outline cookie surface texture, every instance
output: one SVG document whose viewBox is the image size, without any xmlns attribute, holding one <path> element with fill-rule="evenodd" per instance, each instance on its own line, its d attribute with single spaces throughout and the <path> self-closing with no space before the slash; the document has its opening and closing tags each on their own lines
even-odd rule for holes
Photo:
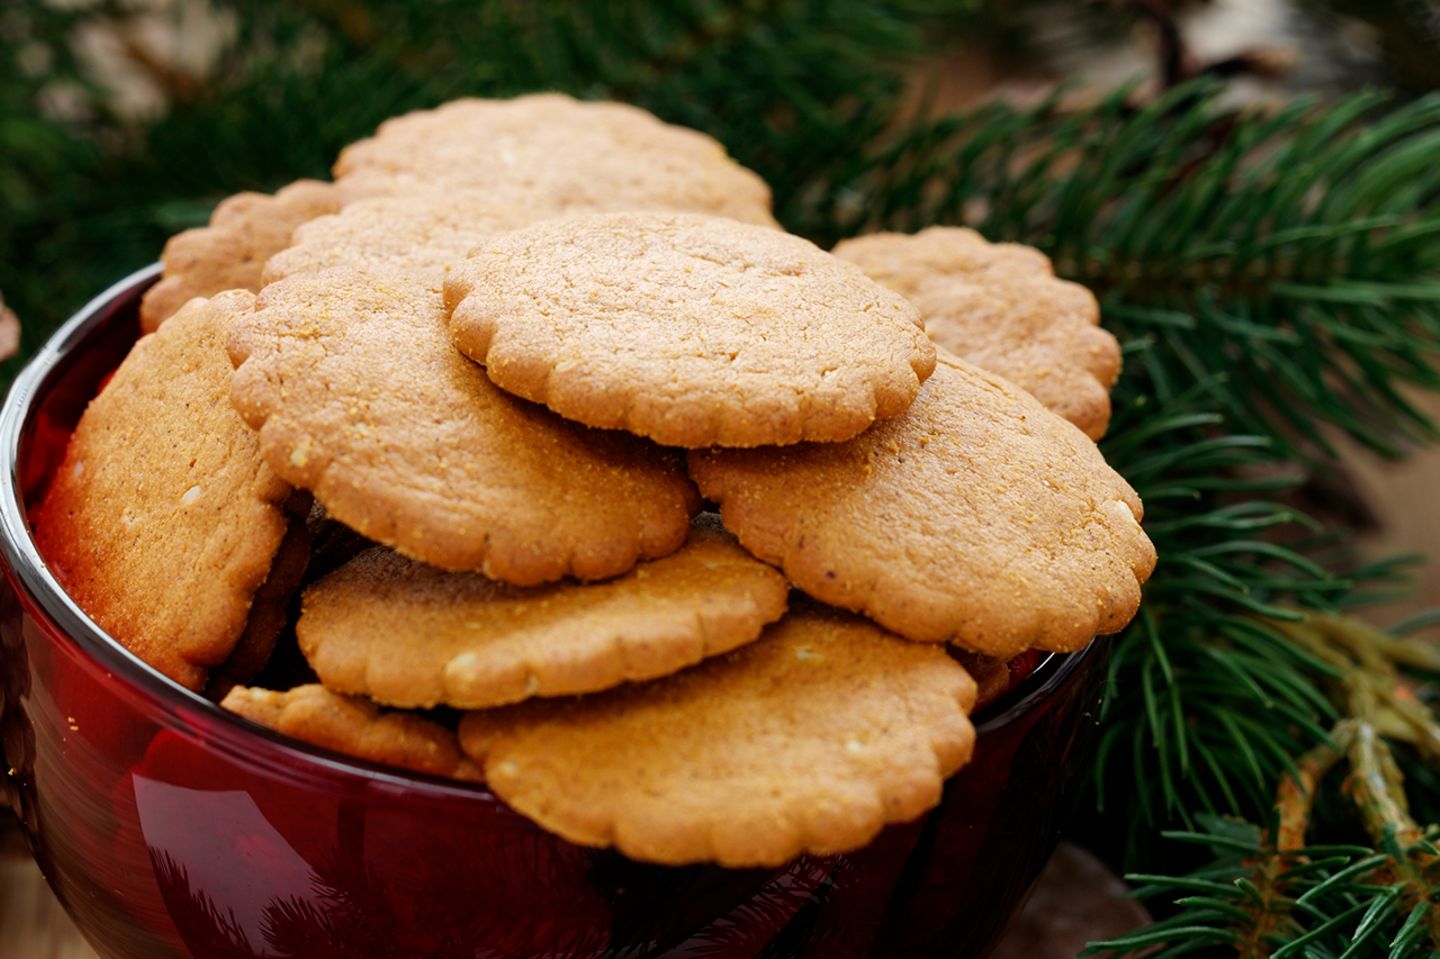
<svg viewBox="0 0 1440 959">
<path fill-rule="evenodd" d="M 372 704 L 333 693 L 313 683 L 282 692 L 237 686 L 220 702 L 223 708 L 280 733 L 340 753 L 378 763 L 447 778 L 477 782 L 481 779 L 479 769 L 460 752 L 455 732 L 421 716 L 402 713 L 384 713 Z"/>
<path fill-rule="evenodd" d="M 254 593 L 266 580 L 287 525 L 282 507 L 291 489 L 262 459 L 257 438 L 227 402 L 232 370 L 223 349 L 229 326 L 253 302 L 253 294 L 237 291 L 190 303 L 158 332 L 141 339 L 82 417 L 35 522 L 37 542 L 66 589 L 97 624 L 155 668 L 192 689 L 203 687 L 207 670 L 227 660 L 244 630 Z"/>
<path fill-rule="evenodd" d="M 909 303 L 865 277 L 861 271 L 798 237 L 733 221 L 691 214 L 618 213 L 554 219 L 492 239 L 447 276 L 446 294 L 455 341 L 500 387 L 589 426 L 624 429 L 674 446 L 749 446 L 850 438 L 875 420 L 903 412 L 934 365 L 934 351 Z"/>
<path fill-rule="evenodd" d="M 751 641 L 785 610 L 788 586 L 779 572 L 751 557 L 715 524 L 697 524 L 685 546 L 672 555 L 641 564 L 620 578 L 592 584 L 568 583 L 529 589 L 506 586 L 474 573 L 447 573 L 381 549 L 370 550 L 306 591 L 298 633 L 302 650 L 326 688 L 395 706 L 480 708 L 517 702 L 530 697 L 585 693 L 668 674 Z"/>
<path fill-rule="evenodd" d="M 501 709 L 468 713 L 460 725 L 462 748 L 480 764 L 495 795 L 545 828 L 581 845 L 612 846 L 633 859 L 672 864 L 712 861 L 731 866 L 775 865 L 801 853 L 832 854 L 865 845 L 886 823 L 909 821 L 938 803 L 944 779 L 969 759 L 975 735 L 967 716 L 976 692 L 971 678 L 942 649 L 905 642 L 856 617 L 812 606 L 790 612 L 752 645 L 667 678 L 577 699 L 533 701 Z"/>
<path fill-rule="evenodd" d="M 374 136 L 344 149 L 333 171 L 350 196 L 401 194 L 437 184 L 480 190 L 499 203 L 523 206 L 538 204 L 553 210 L 694 210 L 773 227 L 770 190 L 760 177 L 733 161 L 717 141 L 697 131 L 664 123 L 641 109 L 620 103 L 586 103 L 558 94 L 538 94 L 510 100 L 462 99 L 385 121 Z"/>
<path fill-rule="evenodd" d="M 691 474 L 706 497 L 719 503 L 726 527 L 756 556 L 783 569 L 793 584 L 818 599 L 865 614 L 898 634 L 919 641 L 950 641 L 971 650 L 1004 659 L 1032 647 L 1061 651 L 1082 647 L 1097 633 L 1115 632 L 1130 620 L 1157 557 L 1140 524 L 1142 504 L 1130 486 L 1108 466 L 1091 440 L 1019 388 L 942 351 L 937 368 L 908 412 L 844 444 L 813 444 L 781 449 L 696 451 L 690 457 Z"/>
<path fill-rule="evenodd" d="M 263 266 L 272 255 L 290 245 L 293 232 L 302 223 L 340 209 L 340 194 L 332 184 L 304 179 L 283 188 L 273 195 L 242 192 L 219 203 L 208 226 L 185 231 L 171 238 L 161 256 L 164 269 L 163 279 L 144 294 L 140 310 L 142 332 L 151 332 L 193 297 L 209 297 L 231 289 L 260 290 Z"/>
<path fill-rule="evenodd" d="M 1050 261 L 1034 248 L 1008 243 L 992 244 L 970 229 L 934 227 L 913 235 L 879 234 L 842 241 L 833 252 L 861 266 L 869 276 L 906 297 L 919 311 L 926 329 L 936 344 L 1023 387 L 1053 411 L 1075 424 L 1093 439 L 1100 439 L 1107 427 L 1111 410 L 1108 392 L 1118 377 L 1122 357 L 1115 337 L 1099 327 L 1099 309 L 1093 294 L 1081 285 L 1056 278 Z"/>
<path fill-rule="evenodd" d="M 295 273 L 337 267 L 364 269 L 384 268 L 442 275 L 446 269 L 463 261 L 468 252 L 487 237 L 533 223 L 548 214 L 540 208 L 498 205 L 488 195 L 474 191 L 432 187 L 404 195 L 368 198 L 348 203 L 339 213 L 311 220 L 296 229 L 291 245 L 274 256 L 264 265 L 263 281 L 268 284 Z"/>
<path fill-rule="evenodd" d="M 417 279 L 413 273 L 335 269 L 300 272 L 268 286 L 229 341 L 231 359 L 238 364 L 230 396 L 236 408 L 259 433 L 263 456 L 283 478 L 314 493 L 329 515 L 363 535 L 421 561 L 452 570 L 479 570 L 491 577 L 527 586 L 571 575 L 587 580 L 620 574 L 640 559 L 667 555 L 683 543 L 699 501 L 674 456 L 634 436 L 585 429 L 503 393 L 450 342 L 438 280 Z"/>
</svg>

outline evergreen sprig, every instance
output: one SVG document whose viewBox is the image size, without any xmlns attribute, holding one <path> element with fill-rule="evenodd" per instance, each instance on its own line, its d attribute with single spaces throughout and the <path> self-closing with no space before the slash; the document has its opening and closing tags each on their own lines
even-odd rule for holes
<svg viewBox="0 0 1440 959">
<path fill-rule="evenodd" d="M 1436 437 L 1436 426 L 1408 400 L 1408 389 L 1440 389 L 1440 98 L 1394 106 L 1376 93 L 1264 111 L 1229 107 L 1218 84 L 1187 85 L 1147 104 L 1123 89 L 1079 109 L 1060 97 L 1027 110 L 996 104 L 937 119 L 905 105 L 907 60 L 923 48 L 916 25 L 944 5 L 869 0 L 637 3 L 231 1 L 239 28 L 215 75 L 202 84 L 171 81 L 172 109 L 150 122 L 117 115 L 67 50 L 68 31 L 84 16 L 119 16 L 117 4 L 77 11 L 30 0 L 1 24 L 0 77 L 0 287 L 27 323 L 28 346 L 90 293 L 156 255 L 167 233 L 201 221 L 223 194 L 324 173 L 330 156 L 389 115 L 458 95 L 505 95 L 542 88 L 630 100 L 715 135 L 772 183 L 783 222 L 823 243 L 868 230 L 963 224 L 1047 251 L 1060 274 L 1092 286 L 1126 354 L 1105 454 L 1141 493 L 1160 559 L 1138 621 L 1114 640 L 1094 799 L 1127 827 L 1093 834 L 1113 859 L 1129 851 L 1176 913 L 1157 927 L 1108 945 L 1124 954 L 1161 944 L 1169 955 L 1217 949 L 1243 955 L 1405 959 L 1424 944 L 1438 880 L 1430 864 L 1440 792 L 1424 730 L 1430 646 L 1382 638 L 1332 614 L 1352 608 L 1397 572 L 1392 564 L 1357 569 L 1335 555 L 1345 532 L 1308 518 L 1291 505 L 1296 484 L 1328 466 L 1343 435 L 1390 456 Z M 1419 833 L 1376 833 L 1363 796 L 1316 774 L 1303 798 L 1304 828 L 1281 843 L 1271 812 L 1320 757 L 1333 769 L 1380 768 L 1391 804 L 1404 797 Z M 37 117 L 32 103 L 47 80 L 20 68 L 26 43 L 52 50 L 52 76 L 69 77 L 92 106 L 79 121 Z M 1190 845 L 1149 842 L 1156 830 L 1182 826 Z M 1216 857 L 1194 874 L 1180 849 Z"/>
<path fill-rule="evenodd" d="M 1255 827 L 1207 816 L 1202 832 L 1166 833 L 1168 839 L 1205 845 L 1218 857 L 1211 865 L 1185 876 L 1132 874 L 1139 897 L 1173 899 L 1175 913 L 1150 927 L 1092 946 L 1091 951 L 1116 956 L 1178 956 L 1223 945 L 1246 959 L 1343 959 L 1380 954 L 1390 959 L 1419 959 L 1440 954 L 1440 826 L 1421 827 L 1411 815 L 1399 765 L 1379 730 L 1366 719 L 1346 719 L 1336 725 L 1329 739 L 1299 759 L 1292 774 L 1281 781 L 1272 828 L 1263 833 Z M 1315 846 L 1306 844 L 1323 778 L 1346 760 L 1350 767 L 1343 788 L 1357 809 L 1369 844 Z M 1416 728 L 1391 729 L 1400 739 L 1416 742 L 1432 757 L 1440 741 L 1440 727 L 1431 716 Z M 1328 627 L 1368 645 L 1367 631 L 1331 622 Z M 1433 648 L 1414 648 L 1429 669 L 1440 667 L 1440 654 Z"/>
<path fill-rule="evenodd" d="M 1440 97 L 1385 112 L 1370 93 L 1325 108 L 1300 103 L 1270 114 L 1225 108 L 1216 86 L 1184 87 L 1142 109 L 1123 90 L 1083 111 L 1067 113 L 1056 101 L 1027 112 L 997 104 L 965 116 L 945 118 L 852 162 L 809 211 L 808 229 L 846 234 L 881 228 L 913 230 L 935 222 L 973 224 L 989 237 L 1029 242 L 1051 253 L 1059 271 L 1099 291 L 1106 323 L 1124 340 L 1128 366 L 1116 393 L 1117 417 L 1103 450 L 1146 501 L 1146 526 L 1161 557 L 1138 622 L 1116 641 L 1100 766 L 1101 804 L 1117 791 L 1141 807 L 1143 824 L 1190 823 L 1195 812 L 1256 814 L 1267 808 L 1275 780 L 1342 715 L 1321 689 L 1337 670 L 1275 625 L 1346 605 L 1359 587 L 1389 572 L 1384 567 L 1344 570 L 1322 564 L 1326 529 L 1274 498 L 1334 454 L 1337 431 L 1394 455 L 1435 428 L 1400 392 L 1400 384 L 1440 385 L 1440 245 L 1427 241 L 1440 230 L 1440 165 Z"/>
<path fill-rule="evenodd" d="M 1439 229 L 1440 97 L 1390 109 L 1370 93 L 1324 107 L 1300 103 L 1272 113 L 1229 110 L 1211 86 L 1190 86 L 1137 110 L 1126 90 L 1076 113 L 1050 103 L 1028 113 L 997 104 L 970 116 L 946 118 L 856 162 L 828 194 L 834 204 L 816 217 L 844 234 L 878 228 L 912 230 L 934 222 L 969 223 L 991 237 L 1027 241 L 1051 253 L 1060 272 L 1096 288 L 1107 323 L 1124 341 L 1128 367 L 1116 392 L 1117 417 L 1103 449 L 1147 503 L 1146 526 L 1161 556 L 1138 621 L 1115 641 L 1097 776 L 1098 809 L 1121 804 L 1129 858 L 1156 862 L 1150 831 L 1170 823 L 1214 822 L 1221 813 L 1266 822 L 1278 788 L 1352 721 L 1404 742 L 1422 767 L 1436 764 L 1437 727 L 1423 703 L 1401 696 L 1402 674 L 1434 670 L 1433 647 L 1382 642 L 1325 617 L 1349 606 L 1392 568 L 1347 569 L 1327 561 L 1327 543 L 1341 536 L 1277 500 L 1289 486 L 1334 458 L 1339 432 L 1390 456 L 1434 436 L 1435 428 L 1403 395 L 1403 385 L 1434 389 L 1440 369 L 1440 247 L 1431 240 Z M 1259 915 L 1181 893 L 1175 917 L 1115 945 L 1123 952 L 1167 943 L 1167 956 L 1227 945 L 1244 956 L 1325 956 L 1325 941 L 1344 942 L 1334 956 L 1421 955 L 1440 946 L 1434 931 L 1406 917 L 1431 914 L 1440 878 L 1432 868 L 1411 877 L 1412 886 L 1382 888 L 1370 873 L 1344 873 L 1345 862 L 1319 902 L 1325 924 L 1311 914 Z M 1320 797 L 1329 830 L 1344 830 L 1346 803 L 1332 792 Z M 1385 930 L 1401 935 L 1392 953 L 1371 949 Z M 1352 923 L 1330 920 L 1341 898 Z M 1419 784 L 1434 809 L 1433 779 Z M 850 201 L 871 196 L 890 198 L 889 204 Z M 1289 884 L 1288 866 L 1269 879 Z M 1390 867 L 1407 860 L 1390 848 Z"/>
<path fill-rule="evenodd" d="M 1380 93 L 1322 105 L 1301 100 L 1270 113 L 1227 108 L 1219 83 L 1183 86 L 1141 108 L 1133 105 L 1133 91 L 1121 89 L 1086 110 L 1065 110 L 1057 99 L 1029 111 L 998 104 L 923 125 L 881 149 L 859 154 L 822 190 L 823 201 L 791 213 L 806 232 L 837 237 L 879 228 L 912 230 L 934 223 L 971 223 L 988 237 L 1037 245 L 1053 257 L 1058 273 L 1091 286 L 1101 296 L 1106 325 L 1129 338 L 1132 372 L 1143 375 L 1147 392 L 1166 403 L 1199 385 L 1233 430 L 1267 437 L 1287 458 L 1335 455 L 1328 425 L 1388 455 L 1437 436 L 1435 425 L 1403 396 L 1404 386 L 1440 389 L 1440 163 L 1440 96 L 1388 110 Z"/>
<path fill-rule="evenodd" d="M 1235 955 L 1244 959 L 1357 959 L 1375 955 L 1387 959 L 1428 959 L 1436 954 L 1435 900 L 1416 898 L 1403 869 L 1427 870 L 1426 887 L 1433 889 L 1438 833 L 1433 832 L 1403 846 L 1391 836 L 1379 846 L 1348 844 L 1307 846 L 1281 851 L 1255 826 L 1207 818 L 1200 832 L 1166 832 L 1167 840 L 1206 847 L 1214 857 L 1212 864 L 1181 877 L 1132 874 L 1139 898 L 1173 901 L 1178 911 L 1144 929 L 1093 945 L 1089 953 L 1162 959 L 1195 953 Z"/>
</svg>

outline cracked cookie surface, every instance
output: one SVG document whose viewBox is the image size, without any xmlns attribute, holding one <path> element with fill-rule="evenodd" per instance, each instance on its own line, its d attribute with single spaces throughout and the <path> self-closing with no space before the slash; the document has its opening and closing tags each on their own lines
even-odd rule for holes
<svg viewBox="0 0 1440 959">
<path fill-rule="evenodd" d="M 340 212 L 310 220 L 295 231 L 292 244 L 272 257 L 264 266 L 263 282 L 269 284 L 296 273 L 339 267 L 362 269 L 390 269 L 437 276 L 464 260 L 467 253 L 486 237 L 531 224 L 549 214 L 532 206 L 499 205 L 486 193 L 469 190 L 430 187 L 401 195 L 367 198 L 348 203 Z"/>
<path fill-rule="evenodd" d="M 438 279 L 422 272 L 338 268 L 298 272 L 266 288 L 229 338 L 230 356 L 237 365 L 230 398 L 247 422 L 259 431 L 261 452 L 277 473 L 312 493 L 329 514 L 364 536 L 425 562 L 451 570 L 478 570 L 493 578 L 528 586 L 570 576 L 589 580 L 621 574 L 640 559 L 666 555 L 682 545 L 699 501 L 673 454 L 627 434 L 586 429 L 498 390 L 450 341 Z"/>
<path fill-rule="evenodd" d="M 227 290 L 240 289 L 256 292 L 262 287 L 262 270 L 268 258 L 289 246 L 296 227 L 310 220 L 337 211 L 341 204 L 340 193 L 333 184 L 303 179 L 285 187 L 273 195 L 248 192 L 229 197 L 217 206 L 207 226 L 184 231 L 169 239 L 162 254 L 163 279 L 144 293 L 140 309 L 141 331 L 152 332 L 192 298 L 214 296 Z"/>
<path fill-rule="evenodd" d="M 718 503 L 726 526 L 752 554 L 783 569 L 793 585 L 826 602 L 863 613 L 902 636 L 921 641 L 950 641 L 972 651 L 1007 658 L 1032 647 L 1066 652 L 1086 645 L 1095 634 L 1119 631 L 1132 617 L 1157 556 L 1140 525 L 1142 502 L 1087 437 L 1014 385 L 942 351 L 936 369 L 909 410 L 848 442 L 774 449 L 694 451 L 689 468 L 703 495 Z"/>
<path fill-rule="evenodd" d="M 188 303 L 156 333 L 142 338 L 84 413 L 34 523 L 38 544 L 64 587 L 96 623 L 153 667 L 192 689 L 202 688 L 209 670 L 226 662 L 244 633 L 255 593 L 265 583 L 288 526 L 283 506 L 292 489 L 262 458 L 256 436 L 229 405 L 228 396 L 232 372 L 223 349 L 229 329 L 255 299 L 249 292 L 235 291 Z"/>
<path fill-rule="evenodd" d="M 779 864 L 800 853 L 827 855 L 862 847 L 887 823 L 910 821 L 939 802 L 944 780 L 969 759 L 975 736 L 968 717 L 976 687 L 963 668 L 939 648 L 904 642 L 862 619 L 806 603 L 766 630 L 760 639 L 729 654 L 666 678 L 576 699 L 540 700 L 465 715 L 460 728 L 462 748 L 482 767 L 491 790 L 517 811 L 576 844 L 613 847 L 633 859 L 670 864 L 712 861 L 736 867 Z"/>
<path fill-rule="evenodd" d="M 728 220 L 691 214 L 588 214 L 551 220 L 486 241 L 446 278 L 454 340 L 500 387 L 589 426 L 624 429 L 676 447 L 747 446 L 847 439 L 879 419 L 903 412 L 934 365 L 934 349 L 918 325 L 913 307 L 847 263 L 794 236 Z"/>
<path fill-rule="evenodd" d="M 476 574 L 443 572 L 382 549 L 371 549 L 307 589 L 297 631 L 302 650 L 326 688 L 396 706 L 478 708 L 508 704 L 532 697 L 593 693 L 625 682 L 661 677 L 754 640 L 765 625 L 784 614 L 789 587 L 779 572 L 748 555 L 712 518 L 700 518 L 683 548 L 668 556 L 640 564 L 620 578 L 588 584 L 570 582 L 528 589 L 508 586 Z"/>
<path fill-rule="evenodd" d="M 442 777 L 477 782 L 483 779 L 478 768 L 460 751 L 455 731 L 423 717 L 405 713 L 384 713 L 372 703 L 339 695 L 313 683 L 282 692 L 241 686 L 234 687 L 221 702 L 222 707 L 249 720 L 283 734 L 337 752 L 365 760 Z"/>
<path fill-rule="evenodd" d="M 1032 247 L 1006 243 L 992 244 L 970 229 L 934 227 L 913 235 L 883 233 L 840 242 L 833 253 L 857 264 L 872 278 L 906 297 L 918 310 L 926 330 L 936 344 L 1023 387 L 1053 411 L 1075 424 L 1094 440 L 1106 431 L 1111 410 L 1108 392 L 1118 377 L 1122 360 L 1116 337 L 1099 327 L 1099 307 L 1090 291 L 1078 284 L 1056 278 L 1050 260 Z"/>
<path fill-rule="evenodd" d="M 401 194 L 436 185 L 480 190 L 497 202 L 525 207 L 538 204 L 549 210 L 693 210 L 774 227 L 769 188 L 759 176 L 732 160 L 718 141 L 698 131 L 664 123 L 650 113 L 627 104 L 582 101 L 549 92 L 506 100 L 462 99 L 385 121 L 374 136 L 343 149 L 334 167 L 335 177 L 351 196 Z"/>
</svg>

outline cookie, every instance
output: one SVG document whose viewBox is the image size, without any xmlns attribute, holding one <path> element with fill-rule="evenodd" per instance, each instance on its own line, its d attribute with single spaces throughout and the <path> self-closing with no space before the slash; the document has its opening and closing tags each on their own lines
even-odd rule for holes
<svg viewBox="0 0 1440 959">
<path fill-rule="evenodd" d="M 769 188 L 760 177 L 734 162 L 717 141 L 696 131 L 663 123 L 643 110 L 619 103 L 584 103 L 559 94 L 538 94 L 510 100 L 463 99 L 386 121 L 373 137 L 345 148 L 333 170 L 350 195 L 402 194 L 430 184 L 479 190 L 498 203 L 523 207 L 539 205 L 548 210 L 692 210 L 773 226 Z"/>
<path fill-rule="evenodd" d="M 203 687 L 207 671 L 228 659 L 245 629 L 253 595 L 266 580 L 287 526 L 283 506 L 292 489 L 261 458 L 257 437 L 228 404 L 231 370 L 223 345 L 233 319 L 251 305 L 253 294 L 234 290 L 209 300 L 191 301 L 156 333 L 141 339 L 82 417 L 33 526 L 41 551 L 70 595 L 101 628 L 162 673 L 195 690 Z"/>
<path fill-rule="evenodd" d="M 283 692 L 237 686 L 220 702 L 222 707 L 253 722 L 283 734 L 349 756 L 440 777 L 476 782 L 482 780 L 479 769 L 460 752 L 454 731 L 420 716 L 402 713 L 383 713 L 371 703 L 338 695 L 318 685 L 305 685 Z"/>
<path fill-rule="evenodd" d="M 493 792 L 517 811 L 574 843 L 613 847 L 633 859 L 669 864 L 715 861 L 731 867 L 776 865 L 804 852 L 827 856 L 866 844 L 885 824 L 911 820 L 939 802 L 943 781 L 969 758 L 975 735 L 967 716 L 976 692 L 971 678 L 942 649 L 903 642 L 863 620 L 807 604 L 768 628 L 759 641 L 671 677 L 571 700 L 536 700 L 497 710 L 471 712 L 460 722 L 461 747 L 481 766 Z"/>
<path fill-rule="evenodd" d="M 1116 338 L 1099 327 L 1099 308 L 1093 295 L 1083 286 L 1056 278 L 1050 260 L 1033 248 L 1012 244 L 990 244 L 972 229 L 933 227 L 914 235 L 880 234 L 844 241 L 836 246 L 833 253 L 860 265 L 869 276 L 903 295 L 918 308 L 927 331 L 936 344 L 1025 388 L 1046 406 L 1079 427 L 1094 440 L 1104 435 L 1110 415 L 1109 391 L 1118 377 L 1122 358 Z"/>
<path fill-rule="evenodd" d="M 530 207 L 500 206 L 484 194 L 465 190 L 428 188 L 418 192 L 360 200 L 348 204 L 337 214 L 321 217 L 304 224 L 295 231 L 292 245 L 276 254 L 265 266 L 262 280 L 267 284 L 298 272 L 347 266 L 362 269 L 381 267 L 404 271 L 443 274 L 448 267 L 461 261 L 472 248 L 491 235 L 527 225 L 543 217 Z"/>
<path fill-rule="evenodd" d="M 163 279 L 145 293 L 139 310 L 142 332 L 152 332 L 193 297 L 209 297 L 231 289 L 260 290 L 262 270 L 269 257 L 288 246 L 295 228 L 304 222 L 340 209 L 339 191 L 332 184 L 303 179 L 280 189 L 274 196 L 250 192 L 235 195 L 218 204 L 208 226 L 185 231 L 171 238 L 162 253 Z"/>
<path fill-rule="evenodd" d="M 337 269 L 300 272 L 264 288 L 253 312 L 237 324 L 229 345 L 237 367 L 230 396 L 236 408 L 258 433 L 265 460 L 287 481 L 313 492 L 328 514 L 356 531 L 416 559 L 451 570 L 479 570 L 492 578 L 527 586 L 568 576 L 593 580 L 623 573 L 639 559 L 667 555 L 683 544 L 699 499 L 674 456 L 634 436 L 585 429 L 503 393 L 450 343 L 439 285 L 405 272 Z"/>
<path fill-rule="evenodd" d="M 837 441 L 854 436 L 878 418 L 903 412 L 934 365 L 934 351 L 908 302 L 802 238 L 759 227 L 693 213 L 612 213 L 554 219 L 493 238 L 447 276 L 446 291 L 455 343 L 501 387 L 588 426 L 625 429 L 665 444 L 685 447 L 787 444 L 805 440 Z"/>
<path fill-rule="evenodd" d="M 895 632 L 918 641 L 948 641 L 977 652 L 1005 659 L 1033 647 L 1059 651 L 1081 648 L 1096 634 L 1114 632 L 1131 620 L 1157 555 L 1139 524 L 1143 508 L 1137 494 L 1107 464 L 1091 440 L 1013 384 L 942 351 L 936 369 L 909 411 L 844 444 L 814 444 L 782 449 L 700 451 L 690 454 L 690 471 L 705 496 L 720 504 L 724 523 L 755 556 L 782 568 L 795 586 L 826 602 L 863 613 Z"/>
<path fill-rule="evenodd" d="M 479 708 L 508 704 L 528 698 L 595 692 L 626 682 L 663 676 L 754 640 L 765 624 L 782 616 L 789 588 L 779 572 L 747 555 L 715 522 L 700 522 L 683 548 L 670 556 L 640 564 L 620 578 L 592 584 L 568 583 L 529 589 L 508 586 L 472 573 L 449 573 L 405 559 L 386 549 L 370 550 L 307 590 L 297 631 L 303 652 L 326 688 L 394 706 Z"/>
</svg>

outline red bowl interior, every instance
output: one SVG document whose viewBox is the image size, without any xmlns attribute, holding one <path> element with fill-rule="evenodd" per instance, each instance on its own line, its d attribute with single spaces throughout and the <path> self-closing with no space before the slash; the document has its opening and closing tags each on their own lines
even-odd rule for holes
<svg viewBox="0 0 1440 959">
<path fill-rule="evenodd" d="M 0 552 L 9 588 L 0 592 L 0 737 L 7 795 L 53 888 L 99 953 L 117 957 L 373 956 L 378 957 L 583 956 L 980 955 L 1004 926 L 1053 848 L 1091 741 L 1101 686 L 1103 645 L 1068 655 L 1017 660 L 1013 689 L 978 718 L 979 740 L 973 762 L 949 781 L 940 807 L 915 822 L 889 828 L 862 850 L 844 856 L 802 857 L 777 870 L 653 866 L 561 841 L 509 810 L 483 788 L 380 767 L 293 741 L 240 719 L 160 675 L 103 634 L 60 589 L 30 537 L 26 517 L 54 471 L 81 411 L 136 339 L 138 298 L 158 274 L 152 266 L 103 293 L 59 331 L 18 378 L 0 414 Z"/>
</svg>

